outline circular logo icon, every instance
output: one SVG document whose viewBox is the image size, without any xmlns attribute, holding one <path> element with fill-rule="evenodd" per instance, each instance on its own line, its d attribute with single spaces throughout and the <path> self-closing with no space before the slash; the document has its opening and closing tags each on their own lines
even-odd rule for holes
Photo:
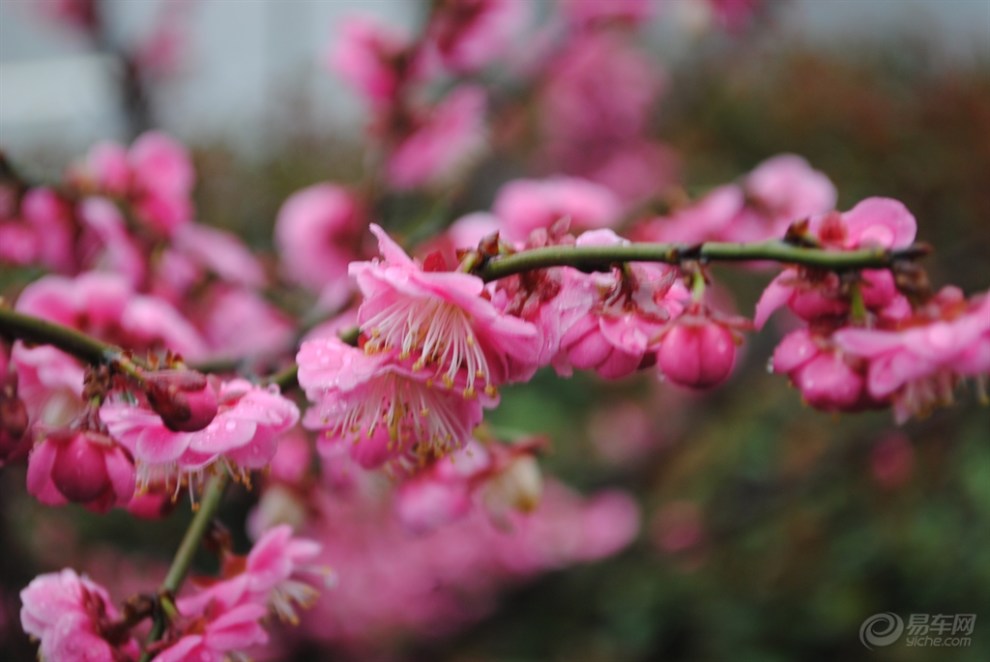
<svg viewBox="0 0 990 662">
<path fill-rule="evenodd" d="M 872 650 L 874 646 L 884 647 L 894 643 L 901 635 L 904 629 L 903 620 L 896 614 L 889 612 L 873 614 L 863 622 L 860 628 L 859 635 L 861 642 L 867 649 Z"/>
</svg>

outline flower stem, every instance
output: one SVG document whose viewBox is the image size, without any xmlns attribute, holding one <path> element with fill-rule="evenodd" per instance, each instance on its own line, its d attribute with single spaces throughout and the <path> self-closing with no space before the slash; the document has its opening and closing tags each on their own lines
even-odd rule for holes
<svg viewBox="0 0 990 662">
<path fill-rule="evenodd" d="M 144 380 L 140 367 L 117 346 L 103 342 L 77 330 L 33 316 L 21 314 L 0 305 L 0 336 L 6 337 L 12 340 L 19 339 L 29 343 L 51 345 L 86 362 L 94 365 L 105 364 L 134 379 L 139 383 Z"/>
<path fill-rule="evenodd" d="M 194 557 L 221 502 L 227 483 L 226 474 L 215 474 L 209 481 L 198 508 L 185 533 L 166 576 L 158 590 L 158 599 L 160 603 L 173 600 L 173 596 L 177 594 L 189 571 Z M 160 639 L 165 631 L 167 619 L 163 609 L 159 609 L 154 621 L 146 643 L 146 648 Z M 141 662 L 148 662 L 153 656 L 147 649 L 141 657 Z"/>
<path fill-rule="evenodd" d="M 930 253 L 930 248 L 924 244 L 914 244 L 902 249 L 863 249 L 843 251 L 804 247 L 777 240 L 751 243 L 710 242 L 696 245 L 661 243 L 637 243 L 607 246 L 555 246 L 532 249 L 490 259 L 474 271 L 486 282 L 531 270 L 557 266 L 570 266 L 586 271 L 603 271 L 618 263 L 629 262 L 660 262 L 675 264 L 688 260 L 694 260 L 704 263 L 710 262 L 769 261 L 841 271 L 866 268 L 889 268 L 899 261 L 916 259 Z"/>
</svg>

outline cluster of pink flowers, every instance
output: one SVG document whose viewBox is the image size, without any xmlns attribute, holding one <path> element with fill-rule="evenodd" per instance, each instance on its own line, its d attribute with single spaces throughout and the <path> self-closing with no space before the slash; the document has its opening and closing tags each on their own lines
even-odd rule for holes
<svg viewBox="0 0 990 662">
<path fill-rule="evenodd" d="M 787 268 L 771 282 L 757 305 L 755 321 L 760 327 L 775 310 L 784 306 L 808 324 L 787 334 L 773 355 L 773 370 L 787 374 L 809 404 L 828 411 L 849 411 L 893 405 L 899 423 L 913 414 L 926 414 L 934 405 L 952 402 L 954 388 L 961 378 L 975 377 L 981 386 L 988 371 L 987 348 L 990 317 L 986 293 L 967 300 L 957 288 L 947 287 L 921 305 L 914 305 L 899 289 L 891 270 L 864 270 L 848 277 L 811 268 Z M 894 249 L 910 246 L 916 234 L 916 219 L 899 203 L 890 199 L 870 198 L 844 213 L 832 212 L 810 216 L 804 229 L 809 240 L 824 247 L 840 250 L 863 248 Z"/>
<path fill-rule="evenodd" d="M 266 643 L 269 636 L 261 623 L 269 613 L 297 623 L 296 607 L 313 605 L 319 593 L 313 584 L 327 581 L 330 571 L 317 560 L 322 546 L 311 540 L 293 537 L 290 527 L 280 526 L 265 533 L 245 557 L 224 551 L 221 576 L 178 597 L 174 606 L 174 616 L 170 616 L 164 639 L 148 649 L 154 662 L 173 662 L 191 659 L 220 661 Z M 21 620 L 24 631 L 40 640 L 40 656 L 47 660 L 85 660 L 93 662 L 132 661 L 139 659 L 140 651 L 132 631 L 137 622 L 132 618 L 137 610 L 132 605 L 122 613 L 116 609 L 106 589 L 69 568 L 60 572 L 38 576 L 21 593 Z"/>
</svg>

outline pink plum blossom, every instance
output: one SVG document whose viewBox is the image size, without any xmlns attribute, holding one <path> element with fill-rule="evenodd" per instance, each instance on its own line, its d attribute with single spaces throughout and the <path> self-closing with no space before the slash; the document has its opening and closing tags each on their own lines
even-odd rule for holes
<svg viewBox="0 0 990 662">
<path fill-rule="evenodd" d="M 481 87 L 464 85 L 456 89 L 432 108 L 416 113 L 411 131 L 398 138 L 387 156 L 386 175 L 391 185 L 399 189 L 410 189 L 437 185 L 448 181 L 483 149 L 485 144 L 485 125 L 486 95 Z"/>
<path fill-rule="evenodd" d="M 178 486 L 184 481 L 198 480 L 215 463 L 220 462 L 241 472 L 264 467 L 272 456 L 279 436 L 297 422 L 299 414 L 295 404 L 278 394 L 276 389 L 255 386 L 241 379 L 221 383 L 218 390 L 218 412 L 209 425 L 198 431 L 190 432 L 174 431 L 167 428 L 159 415 L 148 409 L 118 401 L 107 402 L 100 408 L 100 417 L 111 435 L 131 452 L 137 471 L 137 484 L 141 488 L 153 485 Z"/>
<path fill-rule="evenodd" d="M 829 249 L 844 250 L 871 248 L 895 249 L 907 247 L 915 240 L 916 220 L 900 202 L 885 198 L 869 198 L 857 204 L 852 210 L 843 213 L 833 212 L 812 216 L 808 222 L 808 235 Z M 840 316 L 845 314 L 849 306 L 848 296 L 840 291 L 838 275 L 814 270 L 787 268 L 768 285 L 757 304 L 754 323 L 760 329 L 777 308 L 784 305 L 803 318 L 812 319 L 823 316 Z M 861 291 L 866 307 L 874 310 L 897 304 L 901 297 L 894 286 L 892 274 L 885 270 L 863 270 Z"/>
<path fill-rule="evenodd" d="M 380 351 L 372 353 L 347 345 L 336 337 L 312 339 L 303 343 L 297 356 L 299 382 L 313 406 L 304 417 L 305 427 L 326 431 L 320 442 L 320 452 L 326 454 L 337 444 L 347 444 L 353 458 L 365 467 L 376 467 L 388 462 L 397 462 L 401 465 L 413 464 L 444 455 L 462 446 L 482 417 L 482 406 L 494 404 L 487 396 L 465 395 L 466 385 L 434 383 L 431 373 L 415 366 L 410 359 L 398 360 L 393 352 Z"/>
<path fill-rule="evenodd" d="M 291 318 L 254 289 L 216 283 L 205 291 L 200 302 L 197 321 L 214 356 L 242 359 L 257 356 L 273 356 L 285 352 L 292 344 L 294 328 Z"/>
<path fill-rule="evenodd" d="M 471 395 L 476 387 L 490 394 L 497 385 L 528 376 L 535 370 L 539 339 L 534 326 L 516 317 L 501 313 L 484 295 L 484 284 L 480 278 L 464 273 L 425 270 L 413 260 L 377 225 L 371 226 L 378 239 L 382 259 L 352 264 L 350 270 L 365 297 L 358 313 L 359 324 L 367 339 L 364 345 L 365 352 L 397 351 L 400 359 L 413 358 L 415 370 L 428 369 L 449 388 L 457 381 L 466 381 L 466 395 Z"/>
<path fill-rule="evenodd" d="M 435 47 L 444 65 L 452 71 L 459 73 L 470 73 L 487 65 L 504 54 L 524 26 L 529 8 L 525 0 L 443 0 L 428 29 Z"/>
<path fill-rule="evenodd" d="M 192 220 L 191 194 L 194 183 L 194 172 L 188 152 L 182 145 L 162 132 L 152 131 L 141 135 L 126 152 L 126 158 L 122 147 L 109 143 L 98 144 L 84 160 L 70 170 L 69 179 L 86 192 L 100 194 L 126 200 L 133 205 L 136 215 L 150 230 L 164 237 L 170 237 L 183 225 Z"/>
<path fill-rule="evenodd" d="M 542 487 L 540 470 L 532 454 L 541 439 L 509 445 L 495 443 L 485 444 L 472 440 L 462 449 L 436 462 L 402 483 L 396 491 L 396 511 L 400 520 L 411 532 L 424 533 L 464 517 L 480 502 L 494 518 L 504 518 L 513 512 L 530 512 L 538 506 Z"/>
<path fill-rule="evenodd" d="M 547 228 L 564 218 L 570 221 L 570 227 L 576 231 L 610 227 L 619 221 L 621 212 L 619 202 L 611 191 L 602 186 L 579 178 L 567 177 L 555 177 L 543 180 L 515 180 L 504 185 L 499 191 L 494 202 L 493 211 L 501 223 L 503 236 L 510 241 L 519 241 L 527 239 L 531 232 L 539 228 Z"/>
<path fill-rule="evenodd" d="M 46 660 L 72 662 L 115 662 L 120 659 L 133 659 L 137 657 L 137 646 L 133 639 L 112 634 L 109 626 L 120 616 L 105 589 L 70 569 L 65 569 L 60 572 L 41 575 L 35 578 L 21 593 L 21 623 L 25 632 L 41 641 L 39 657 Z"/>
<path fill-rule="evenodd" d="M 730 184 L 717 187 L 699 200 L 668 215 L 648 221 L 634 229 L 633 234 L 639 240 L 688 243 L 692 244 L 710 241 L 747 242 L 784 237 L 788 227 L 796 221 L 831 211 L 834 207 L 836 190 L 824 174 L 814 169 L 801 157 L 784 153 L 761 163 L 738 184 Z"/>
<path fill-rule="evenodd" d="M 844 328 L 832 335 L 836 345 L 848 354 L 869 362 L 867 388 L 871 396 L 879 400 L 893 399 L 897 419 L 900 423 L 913 413 L 925 413 L 933 404 L 952 400 L 952 389 L 958 376 L 986 377 L 990 371 L 990 295 L 983 294 L 967 302 L 956 288 L 946 288 L 915 319 L 906 320 L 901 328 L 888 329 Z M 925 319 L 925 312 L 933 316 Z"/>
<path fill-rule="evenodd" d="M 340 35 L 327 57 L 328 65 L 375 106 L 382 107 L 395 102 L 406 71 L 405 52 L 409 45 L 409 36 L 365 17 L 350 17 L 342 21 Z"/>
<path fill-rule="evenodd" d="M 484 509 L 477 509 L 446 525 L 413 533 L 401 520 L 387 517 L 393 507 L 392 499 L 373 491 L 358 492 L 346 500 L 327 492 L 316 494 L 320 516 L 313 520 L 306 534 L 323 544 L 322 558 L 332 565 L 339 578 L 333 590 L 325 593 L 315 607 L 304 615 L 302 625 L 307 636 L 342 647 L 363 658 L 373 657 L 384 642 L 399 634 L 437 635 L 451 632 L 481 618 L 494 607 L 499 591 L 521 583 L 539 573 L 610 556 L 628 545 L 638 531 L 638 510 L 634 501 L 623 492 L 606 491 L 583 497 L 554 481 L 547 481 L 538 506 L 528 513 L 512 512 L 495 522 Z M 387 585 L 388 591 L 374 589 Z"/>
<path fill-rule="evenodd" d="M 39 187 L 28 190 L 20 201 L 19 218 L 5 218 L 5 214 L 0 214 L 0 261 L 16 265 L 40 265 L 57 272 L 69 272 L 74 269 L 76 262 L 73 245 L 74 239 L 70 205 L 49 188 Z"/>
<path fill-rule="evenodd" d="M 172 626 L 178 630 L 179 637 L 153 658 L 153 662 L 182 662 L 193 659 L 209 662 L 222 662 L 253 646 L 268 642 L 268 634 L 259 622 L 267 613 L 266 607 L 250 599 L 246 594 L 247 580 L 243 576 L 236 580 L 219 582 L 208 590 L 175 601 L 180 620 Z"/>
<path fill-rule="evenodd" d="M 571 268 L 563 268 L 559 293 L 540 308 L 539 317 L 544 337 L 554 339 L 549 344 L 558 346 L 552 362 L 559 375 L 570 375 L 574 368 L 596 371 L 603 378 L 616 379 L 626 376 L 638 369 L 656 345 L 668 322 L 681 313 L 688 295 L 675 270 L 665 265 L 631 262 L 624 271 L 615 270 L 605 273 L 585 274 Z M 626 242 L 608 229 L 583 233 L 577 240 L 577 245 L 608 245 Z"/>
<path fill-rule="evenodd" d="M 32 450 L 28 463 L 27 490 L 44 504 L 60 505 L 70 502 L 80 503 L 97 512 L 104 512 L 114 506 L 125 506 L 134 494 L 135 478 L 134 466 L 127 452 L 111 438 L 93 431 L 75 430 L 56 430 L 44 435 Z"/>
<path fill-rule="evenodd" d="M 295 610 L 295 604 L 305 608 L 311 607 L 319 596 L 319 590 L 312 585 L 316 581 L 325 586 L 331 581 L 332 577 L 327 566 L 317 564 L 316 559 L 321 551 L 321 545 L 315 541 L 294 537 L 290 526 L 282 525 L 270 529 L 259 538 L 244 561 L 244 572 L 248 579 L 247 592 L 253 599 L 267 605 L 284 621 L 297 625 L 299 620 Z"/>
<path fill-rule="evenodd" d="M 68 27 L 87 33 L 95 29 L 98 22 L 98 18 L 96 6 L 96 0 L 39 0 L 35 4 L 40 14 L 50 20 L 61 23 Z"/>
<path fill-rule="evenodd" d="M 280 254 L 280 263 L 288 279 L 321 294 L 328 306 L 336 307 L 343 304 L 350 291 L 350 283 L 347 277 L 347 265 L 356 258 L 358 240 L 364 229 L 363 211 L 356 196 L 342 187 L 327 183 L 314 185 L 298 191 L 288 198 L 279 211 L 275 227 L 275 242 Z"/>
<path fill-rule="evenodd" d="M 191 259 L 193 263 L 211 272 L 229 283 L 258 288 L 267 284 L 267 279 L 260 263 L 241 239 L 232 233 L 198 223 L 187 223 L 177 229 L 172 239 L 174 248 Z"/>
</svg>

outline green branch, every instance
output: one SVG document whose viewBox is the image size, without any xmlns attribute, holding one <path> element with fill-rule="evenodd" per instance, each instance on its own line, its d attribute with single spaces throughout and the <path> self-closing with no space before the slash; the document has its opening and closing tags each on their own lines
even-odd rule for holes
<svg viewBox="0 0 990 662">
<path fill-rule="evenodd" d="M 141 656 L 141 662 L 146 662 L 152 658 L 152 653 L 146 648 L 159 640 L 164 634 L 168 619 L 165 606 L 166 600 L 173 611 L 172 602 L 180 589 L 188 573 L 195 555 L 208 529 L 210 523 L 218 511 L 227 482 L 226 474 L 217 474 L 210 479 L 198 508 L 185 533 L 166 576 L 158 590 L 159 609 L 157 610 L 151 631 L 148 636 L 145 653 Z"/>
<path fill-rule="evenodd" d="M 100 341 L 74 329 L 39 318 L 15 312 L 7 308 L 0 307 L 0 335 L 13 339 L 19 339 L 29 343 L 51 345 L 82 360 L 92 364 L 111 363 L 120 359 L 123 353 L 120 348 Z"/>
<path fill-rule="evenodd" d="M 770 261 L 840 271 L 868 268 L 889 268 L 899 261 L 916 259 L 930 253 L 928 245 L 916 244 L 899 250 L 865 249 L 844 251 L 805 247 L 775 240 L 748 244 L 738 243 L 712 242 L 696 245 L 661 243 L 638 243 L 604 246 L 554 246 L 527 250 L 512 254 L 492 258 L 474 270 L 486 282 L 532 270 L 556 266 L 570 266 L 585 271 L 606 271 L 617 263 L 634 262 L 658 262 L 677 264 L 687 261 L 714 262 Z"/>
</svg>

